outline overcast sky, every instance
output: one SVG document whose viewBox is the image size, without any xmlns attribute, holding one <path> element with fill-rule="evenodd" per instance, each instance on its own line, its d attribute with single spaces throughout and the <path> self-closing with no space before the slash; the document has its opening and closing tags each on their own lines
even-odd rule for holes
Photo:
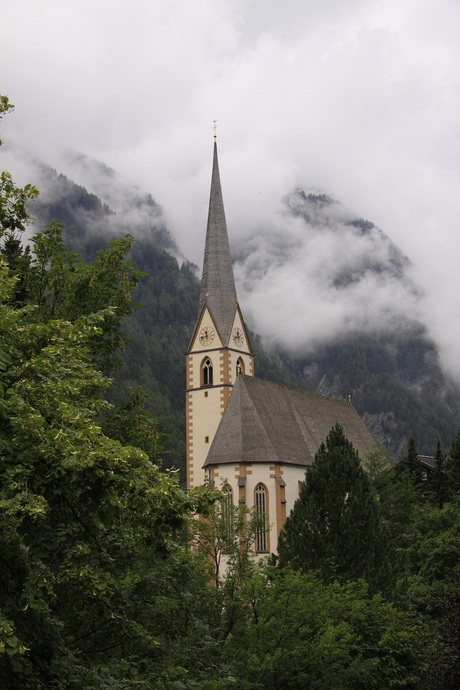
<svg viewBox="0 0 460 690">
<path fill-rule="evenodd" d="M 282 197 L 296 186 L 321 188 L 364 217 L 378 224 L 413 262 L 413 277 L 425 292 L 425 320 L 441 346 L 444 359 L 459 376 L 458 347 L 460 336 L 460 292 L 456 281 L 460 245 L 460 2 L 453 0 L 162 0 L 0 0 L 0 92 L 8 94 L 17 109 L 2 122 L 3 140 L 33 151 L 54 165 L 63 149 L 74 148 L 104 161 L 144 189 L 151 192 L 163 208 L 169 226 L 186 256 L 201 265 L 209 193 L 213 120 L 217 120 L 220 163 L 228 228 L 233 243 L 279 216 Z"/>
</svg>

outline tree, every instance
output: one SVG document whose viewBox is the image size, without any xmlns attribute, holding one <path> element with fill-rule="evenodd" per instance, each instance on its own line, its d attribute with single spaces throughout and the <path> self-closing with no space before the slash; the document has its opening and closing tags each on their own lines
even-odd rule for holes
<svg viewBox="0 0 460 690">
<path fill-rule="evenodd" d="M 430 672 L 424 687 L 448 690 L 458 688 L 460 683 L 460 502 L 458 498 L 441 506 L 421 505 L 414 511 L 412 523 L 407 535 L 407 550 L 406 571 L 400 574 L 404 587 L 401 600 L 425 615 L 433 628 L 433 639 L 439 638 L 436 653 L 430 657 Z"/>
<path fill-rule="evenodd" d="M 53 224 L 33 238 L 34 253 L 22 263 L 25 253 L 16 238 L 28 221 L 25 203 L 33 192 L 30 186 L 19 191 L 8 174 L 2 175 L 0 191 L 0 231 L 4 239 L 0 255 L 0 331 L 2 335 L 0 354 L 0 685 L 5 688 L 119 688 L 158 677 L 155 652 L 162 644 L 157 617 L 164 583 L 186 563 L 183 536 L 186 518 L 193 499 L 181 490 L 174 475 L 159 472 L 156 431 L 139 410 L 139 396 L 125 412 L 136 424 L 135 430 L 119 424 L 117 439 L 105 433 L 100 422 L 111 411 L 104 394 L 111 381 L 102 372 L 112 367 L 122 340 L 120 320 L 132 311 L 132 291 L 138 277 L 124 257 L 131 238 L 115 241 L 90 265 L 64 247 L 59 224 Z M 9 109 L 8 100 L 1 98 L 2 113 Z M 128 443 L 140 441 L 146 451 Z"/>
<path fill-rule="evenodd" d="M 415 486 L 420 488 L 424 480 L 423 475 L 423 470 L 416 447 L 415 440 L 411 438 L 408 444 L 408 450 L 407 454 L 400 462 L 397 466 L 398 471 L 401 472 L 407 471 L 412 482 Z"/>
<path fill-rule="evenodd" d="M 367 690 L 396 687 L 417 688 L 428 662 L 428 654 L 432 645 L 426 627 L 418 617 L 398 610 L 379 596 L 370 597 L 364 582 L 334 583 L 326 584 L 311 573 L 303 573 L 287 568 L 258 573 L 245 586 L 246 615 L 240 618 L 232 636 L 223 650 L 223 657 L 232 668 L 239 688 L 276 690 L 280 688 L 287 690 L 340 690 L 347 688 Z"/>
<path fill-rule="evenodd" d="M 449 489 L 450 495 L 460 495 L 460 429 L 452 443 L 447 457 L 446 466 L 446 472 L 448 477 Z"/>
<path fill-rule="evenodd" d="M 27 202 L 38 195 L 38 190 L 34 185 L 28 184 L 23 188 L 17 187 L 14 182 L 10 173 L 6 171 L 0 172 L 0 238 L 6 233 L 13 233 L 19 231 L 23 231 L 30 221 L 30 217 L 27 211 Z M 3 115 L 12 111 L 14 107 L 9 101 L 8 97 L 4 95 L 0 95 L 0 121 Z M 0 146 L 4 143 L 0 140 Z"/>
<path fill-rule="evenodd" d="M 446 469 L 446 459 L 441 447 L 440 441 L 438 440 L 435 457 L 435 466 L 433 472 L 428 477 L 429 488 L 432 492 L 433 498 L 437 505 L 442 508 L 450 496 L 449 485 L 449 478 Z"/>
<path fill-rule="evenodd" d="M 304 572 L 310 569 L 317 570 L 326 581 L 337 579 L 344 580 L 364 578 L 376 588 L 383 569 L 384 559 L 384 542 L 377 500 L 369 479 L 362 467 L 356 450 L 344 435 L 341 427 L 336 425 L 318 450 L 314 462 L 306 471 L 306 477 L 298 499 L 281 532 L 278 546 L 280 566 L 289 565 Z"/>
<path fill-rule="evenodd" d="M 119 351 L 125 346 L 121 326 L 123 318 L 133 313 L 134 305 L 132 296 L 141 275 L 125 257 L 132 245 L 134 239 L 129 235 L 113 240 L 104 248 L 98 251 L 94 263 L 85 263 L 80 255 L 67 249 L 62 238 L 63 225 L 53 220 L 44 230 L 31 238 L 33 256 L 24 279 L 27 287 L 28 298 L 35 306 L 35 317 L 40 321 L 63 318 L 74 321 L 83 316 L 89 316 L 109 306 L 111 311 L 105 314 L 104 324 L 89 345 L 101 369 L 111 373 L 119 363 Z"/>
<path fill-rule="evenodd" d="M 15 281 L 2 266 L 0 292 L 6 299 L 0 306 L 0 321 L 6 365 L 1 373 L 3 388 L 3 417 L 0 421 L 0 521 L 2 572 L 0 595 L 5 650 L 0 665 L 2 687 L 78 687 L 75 678 L 85 679 L 90 687 L 100 687 L 108 658 L 112 659 L 111 677 L 116 679 L 121 658 L 148 656 L 156 642 L 149 625 L 139 625 L 151 593 L 133 597 L 146 573 L 144 563 L 154 552 L 161 560 L 180 538 L 189 501 L 173 477 L 163 474 L 143 451 L 104 435 L 97 417 L 108 407 L 102 395 L 109 382 L 96 367 L 90 340 L 99 337 L 105 319 L 112 316 L 111 308 L 70 321 L 59 319 L 38 322 L 33 304 L 14 309 L 7 301 Z M 135 663 L 121 674 L 134 673 Z"/>
<path fill-rule="evenodd" d="M 207 603 L 207 618 L 216 642 L 224 640 L 231 634 L 236 621 L 241 614 L 240 593 L 244 583 L 254 571 L 256 560 L 253 548 L 257 529 L 260 525 L 260 517 L 242 505 L 235 506 L 229 486 L 224 484 L 221 491 L 199 487 L 196 491 L 197 496 L 202 495 L 199 515 L 189 523 L 189 544 L 194 555 L 201 562 L 205 564 L 209 582 L 212 586 L 209 592 Z"/>
</svg>

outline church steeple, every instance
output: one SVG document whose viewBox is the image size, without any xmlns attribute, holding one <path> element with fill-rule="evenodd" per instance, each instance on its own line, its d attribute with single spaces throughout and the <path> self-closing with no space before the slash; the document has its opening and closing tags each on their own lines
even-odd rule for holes
<svg viewBox="0 0 460 690">
<path fill-rule="evenodd" d="M 231 260 L 219 172 L 216 142 L 214 148 L 209 209 L 205 247 L 199 311 L 196 325 L 186 357 L 186 445 L 187 487 L 192 488 L 203 483 L 205 479 L 204 463 L 237 378 L 241 374 L 254 375 L 254 359 L 242 314 L 238 304 Z"/>
<path fill-rule="evenodd" d="M 214 143 L 213 166 L 212 172 L 210 198 L 202 277 L 200 299 L 200 313 L 205 305 L 207 306 L 217 329 L 219 335 L 224 346 L 228 345 L 237 305 L 237 297 L 230 253 L 223 200 L 219 171 L 216 140 Z"/>
</svg>

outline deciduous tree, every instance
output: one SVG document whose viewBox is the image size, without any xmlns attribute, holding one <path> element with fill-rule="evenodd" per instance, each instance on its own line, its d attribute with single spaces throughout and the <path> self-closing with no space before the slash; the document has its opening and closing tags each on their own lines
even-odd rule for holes
<svg viewBox="0 0 460 690">
<path fill-rule="evenodd" d="M 379 596 L 370 597 L 364 582 L 336 583 L 326 584 L 311 573 L 294 572 L 288 567 L 268 575 L 260 573 L 247 583 L 245 590 L 247 614 L 240 619 L 232 637 L 223 653 L 227 663 L 231 663 L 239 687 L 294 690 L 339 690 L 346 688 L 366 690 L 396 687 L 417 688 L 429 661 L 428 656 L 431 644 L 427 629 L 418 617 L 398 610 Z"/>
</svg>

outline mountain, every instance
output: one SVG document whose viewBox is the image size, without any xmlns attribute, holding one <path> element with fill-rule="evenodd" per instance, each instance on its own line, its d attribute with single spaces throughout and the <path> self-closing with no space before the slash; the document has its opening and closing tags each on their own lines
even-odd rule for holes
<svg viewBox="0 0 460 690">
<path fill-rule="evenodd" d="M 342 398 L 350 398 L 374 435 L 394 460 L 404 452 L 409 438 L 415 438 L 419 452 L 433 454 L 439 437 L 446 448 L 456 434 L 459 421 L 460 391 L 441 369 L 437 349 L 418 317 L 417 306 L 422 295 L 407 275 L 410 262 L 386 235 L 373 224 L 344 209 L 337 201 L 322 193 L 297 189 L 284 199 L 284 216 L 273 226 L 254 233 L 234 248 L 235 272 L 244 313 L 261 313 L 284 275 L 299 277 L 290 295 L 291 308 L 282 309 L 285 321 L 281 329 L 277 326 L 282 314 L 260 325 L 263 336 L 251 335 L 256 355 L 256 375 Z M 125 325 L 128 340 L 122 366 L 116 374 L 110 393 L 113 402 L 121 402 L 131 387 L 142 384 L 148 395 L 149 412 L 161 418 L 165 452 L 165 465 L 184 469 L 185 447 L 185 415 L 184 408 L 185 354 L 197 316 L 199 285 L 196 267 L 183 257 L 164 220 L 161 207 L 151 195 L 123 184 L 111 168 L 74 153 L 69 164 L 80 184 L 45 166 L 37 167 L 42 192 L 31 208 L 39 228 L 53 218 L 65 223 L 65 241 L 88 258 L 109 239 L 129 231 L 136 239 L 130 258 L 144 274 L 136 297 L 140 306 Z"/>
<path fill-rule="evenodd" d="M 439 437 L 445 446 L 450 444 L 458 426 L 460 393 L 457 385 L 442 371 L 437 348 L 421 321 L 423 294 L 410 278 L 410 261 L 388 237 L 371 222 L 358 216 L 324 193 L 298 189 L 284 198 L 284 213 L 279 224 L 267 232 L 250 236 L 235 250 L 236 272 L 244 287 L 244 302 L 256 314 L 265 308 L 265 318 L 273 324 L 266 343 L 270 353 L 296 380 L 297 384 L 325 395 L 351 399 L 368 426 L 393 459 L 397 459 L 405 452 L 409 438 L 415 438 L 420 453 L 431 454 Z M 271 291 L 274 283 L 288 285 L 290 289 L 282 303 Z M 266 312 L 270 304 L 274 304 L 273 313 Z M 259 303 L 262 294 L 267 308 Z"/>
</svg>

